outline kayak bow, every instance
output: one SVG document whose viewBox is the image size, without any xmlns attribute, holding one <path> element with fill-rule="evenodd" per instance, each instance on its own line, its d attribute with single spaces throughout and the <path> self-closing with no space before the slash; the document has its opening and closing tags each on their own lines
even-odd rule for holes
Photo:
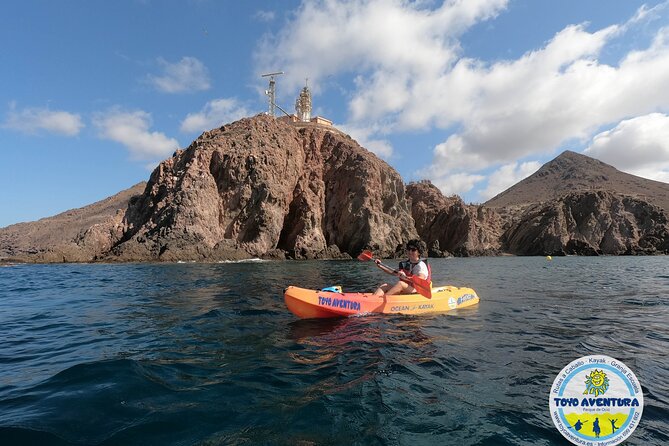
<svg viewBox="0 0 669 446">
<path fill-rule="evenodd" d="M 287 307 L 292 313 L 301 318 L 320 318 L 343 317 L 359 314 L 374 313 L 385 313 L 420 314 L 438 312 L 445 312 L 478 304 L 479 298 L 473 289 L 450 286 L 436 287 L 432 289 L 432 297 L 429 301 L 419 294 L 405 294 L 382 297 L 375 296 L 371 293 L 344 293 L 335 291 L 315 290 L 301 288 L 294 286 L 289 286 L 284 293 L 284 299 Z"/>
</svg>

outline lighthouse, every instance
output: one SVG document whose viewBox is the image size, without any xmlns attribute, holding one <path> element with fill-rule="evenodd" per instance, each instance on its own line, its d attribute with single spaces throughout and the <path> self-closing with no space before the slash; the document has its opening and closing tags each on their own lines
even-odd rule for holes
<svg viewBox="0 0 669 446">
<path fill-rule="evenodd" d="M 301 91 L 296 101 L 295 109 L 298 120 L 302 122 L 310 122 L 311 120 L 312 102 L 311 97 L 311 93 L 308 87 L 307 80 L 304 87 Z"/>
</svg>

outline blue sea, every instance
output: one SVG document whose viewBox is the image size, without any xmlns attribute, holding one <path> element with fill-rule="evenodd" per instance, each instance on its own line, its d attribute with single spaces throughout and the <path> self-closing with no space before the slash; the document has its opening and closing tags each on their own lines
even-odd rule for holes
<svg viewBox="0 0 669 446">
<path fill-rule="evenodd" d="M 380 315 L 329 320 L 298 320 L 284 307 L 282 289 L 291 284 L 314 288 L 338 284 L 350 291 L 366 291 L 389 278 L 368 261 L 278 261 L 208 264 L 109 264 L 12 265 L 0 267 L 0 445 L 568 445 L 553 424 L 547 405 L 551 386 L 560 369 L 581 356 L 604 353 L 625 363 L 641 381 L 645 405 L 640 425 L 626 443 L 632 445 L 669 445 L 669 257 L 493 257 L 431 260 L 435 283 L 474 287 L 482 299 L 477 307 L 450 313 L 418 316 Z"/>
</svg>

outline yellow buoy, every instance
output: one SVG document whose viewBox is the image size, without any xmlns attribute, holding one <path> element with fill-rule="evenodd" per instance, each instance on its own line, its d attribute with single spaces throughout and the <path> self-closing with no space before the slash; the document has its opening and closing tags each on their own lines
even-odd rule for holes
<svg viewBox="0 0 669 446">
<path fill-rule="evenodd" d="M 552 260 L 552 256 L 548 255 L 547 257 L 546 255 L 546 260 L 550 261 Z"/>
</svg>

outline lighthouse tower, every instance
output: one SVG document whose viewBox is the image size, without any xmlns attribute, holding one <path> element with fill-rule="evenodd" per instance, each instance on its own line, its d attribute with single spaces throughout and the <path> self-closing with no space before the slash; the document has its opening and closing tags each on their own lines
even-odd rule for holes
<svg viewBox="0 0 669 446">
<path fill-rule="evenodd" d="M 310 91 L 306 82 L 305 81 L 305 85 L 296 101 L 295 109 L 298 120 L 302 122 L 310 122 L 311 118 L 312 104 L 311 95 Z"/>
</svg>

